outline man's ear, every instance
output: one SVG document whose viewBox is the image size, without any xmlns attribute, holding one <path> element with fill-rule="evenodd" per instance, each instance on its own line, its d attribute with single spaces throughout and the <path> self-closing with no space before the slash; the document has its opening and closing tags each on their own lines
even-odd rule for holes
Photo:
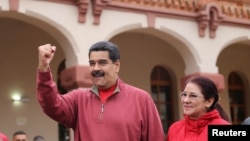
<svg viewBox="0 0 250 141">
<path fill-rule="evenodd" d="M 118 61 L 114 62 L 116 69 L 117 74 L 118 73 L 120 69 L 120 60 L 116 60 Z"/>
</svg>

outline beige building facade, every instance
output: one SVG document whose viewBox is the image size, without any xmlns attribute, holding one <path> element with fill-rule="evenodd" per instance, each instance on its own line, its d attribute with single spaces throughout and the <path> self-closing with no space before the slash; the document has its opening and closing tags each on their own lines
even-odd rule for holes
<svg viewBox="0 0 250 141">
<path fill-rule="evenodd" d="M 30 141 L 36 134 L 41 134 L 49 141 L 60 141 L 58 124 L 44 114 L 37 101 L 35 85 L 36 77 L 36 68 L 38 64 L 37 46 L 49 43 L 57 46 L 56 54 L 51 65 L 51 69 L 62 93 L 78 87 L 89 87 L 91 83 L 88 70 L 88 48 L 97 41 L 106 40 L 116 43 L 121 49 L 121 66 L 120 77 L 126 82 L 148 91 L 154 99 L 163 123 L 165 132 L 170 124 L 182 117 L 182 110 L 180 104 L 179 93 L 183 88 L 183 83 L 186 78 L 195 75 L 203 75 L 213 79 L 220 91 L 220 103 L 225 110 L 233 124 L 240 124 L 246 116 L 250 116 L 250 83 L 250 3 L 246 0 L 167 0 L 163 1 L 145 0 L 138 1 L 128 0 L 13 0 L 0 0 L 0 62 L 1 66 L 0 73 L 1 82 L 0 97 L 0 132 L 6 133 L 11 138 L 15 131 L 20 129 L 26 131 Z M 22 102 L 13 101 L 12 96 L 19 93 L 24 98 Z M 69 136 L 65 140 L 72 140 L 73 132 L 69 131 Z"/>
</svg>

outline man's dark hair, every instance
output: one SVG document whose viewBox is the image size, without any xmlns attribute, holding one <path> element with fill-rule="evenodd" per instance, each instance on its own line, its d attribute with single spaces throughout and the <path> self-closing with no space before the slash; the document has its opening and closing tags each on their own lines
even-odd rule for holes
<svg viewBox="0 0 250 141">
<path fill-rule="evenodd" d="M 250 116 L 246 118 L 245 118 L 243 122 L 240 124 L 245 125 L 250 125 Z"/>
<path fill-rule="evenodd" d="M 89 56 L 90 58 L 90 53 L 93 51 L 108 51 L 109 53 L 109 57 L 112 61 L 113 63 L 117 61 L 118 60 L 120 60 L 120 56 L 119 49 L 117 45 L 111 42 L 105 41 L 101 41 L 99 42 L 98 42 L 92 45 L 89 50 Z"/>
<path fill-rule="evenodd" d="M 22 131 L 23 130 L 19 130 L 13 133 L 13 137 L 17 135 L 26 135 L 26 132 Z"/>
<path fill-rule="evenodd" d="M 43 136 L 39 135 L 38 135 L 34 137 L 33 140 L 34 141 L 45 141 L 45 138 Z"/>
</svg>

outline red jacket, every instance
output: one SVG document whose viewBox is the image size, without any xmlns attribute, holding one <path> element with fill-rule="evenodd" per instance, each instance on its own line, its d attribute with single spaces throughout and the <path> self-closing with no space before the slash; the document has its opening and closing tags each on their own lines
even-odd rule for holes
<svg viewBox="0 0 250 141">
<path fill-rule="evenodd" d="M 164 141 L 164 133 L 157 109 L 151 97 L 147 92 L 124 83 L 119 78 L 118 85 L 114 92 L 106 101 L 107 102 L 102 104 L 96 87 L 89 89 L 81 89 L 73 90 L 64 95 L 58 94 L 56 84 L 52 79 L 52 74 L 49 72 L 38 72 L 37 77 L 37 97 L 40 104 L 46 114 L 56 121 L 74 130 L 74 140 L 77 141 Z"/>
<path fill-rule="evenodd" d="M 166 141 L 207 141 L 208 139 L 208 124 L 230 124 L 230 123 L 221 118 L 217 110 L 213 110 L 209 112 L 208 112 L 201 117 L 200 119 L 196 120 L 189 119 L 189 117 L 188 116 L 184 116 L 184 119 L 176 122 L 171 125 L 168 131 Z"/>
</svg>

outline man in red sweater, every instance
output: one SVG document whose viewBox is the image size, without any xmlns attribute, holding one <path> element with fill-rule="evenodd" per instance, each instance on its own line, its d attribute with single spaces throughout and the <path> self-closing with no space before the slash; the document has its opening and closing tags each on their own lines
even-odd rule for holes
<svg viewBox="0 0 250 141">
<path fill-rule="evenodd" d="M 102 41 L 96 43 L 89 48 L 89 67 L 93 84 L 91 88 L 73 90 L 63 95 L 58 94 L 56 83 L 53 80 L 49 65 L 56 51 L 56 47 L 49 44 L 43 45 L 38 47 L 39 57 L 39 63 L 37 73 L 37 97 L 40 104 L 46 114 L 56 121 L 74 130 L 74 140 L 77 141 L 164 141 L 164 133 L 159 115 L 155 105 L 150 95 L 145 91 L 125 83 L 119 78 L 118 74 L 120 67 L 120 54 L 117 45 L 106 41 Z"/>
</svg>

